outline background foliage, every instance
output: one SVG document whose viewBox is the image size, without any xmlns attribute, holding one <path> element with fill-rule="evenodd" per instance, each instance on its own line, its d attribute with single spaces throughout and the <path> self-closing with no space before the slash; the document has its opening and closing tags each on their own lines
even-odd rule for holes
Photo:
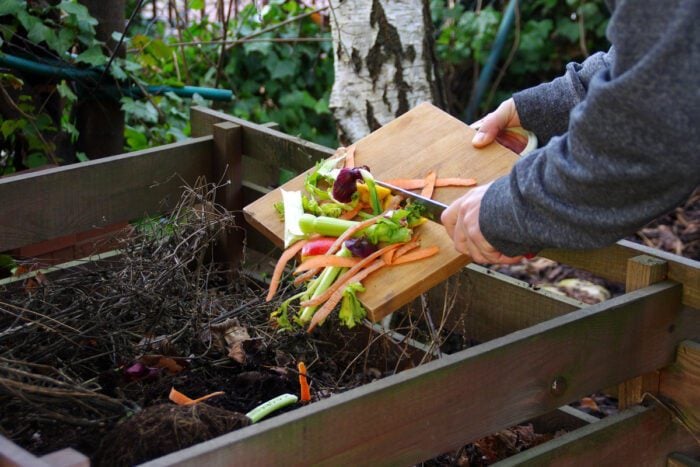
<svg viewBox="0 0 700 467">
<path fill-rule="evenodd" d="M 195 101 L 256 122 L 277 121 L 283 131 L 332 147 L 337 144 L 334 125 L 327 104 L 333 80 L 333 61 L 327 10 L 284 24 L 286 20 L 314 10 L 294 0 L 271 0 L 259 10 L 254 2 L 241 2 L 241 10 L 230 14 L 228 22 L 217 21 L 209 15 L 195 14 L 208 3 L 202 0 L 190 0 L 187 19 L 180 10 L 172 18 L 150 17 L 145 6 L 123 41 L 128 51 L 125 59 L 117 58 L 110 66 L 109 75 L 115 79 L 132 80 L 142 86 L 147 84 L 190 85 L 233 89 L 236 99 L 229 103 Z M 604 35 L 608 14 L 602 0 L 535 0 L 521 3 L 489 92 L 479 107 L 482 114 L 516 91 L 559 76 L 566 62 L 583 60 L 590 53 L 608 48 Z M 0 174 L 45 164 L 85 159 L 72 148 L 77 136 L 73 107 L 81 92 L 80 83 L 18 76 L 0 67 L 0 100 L 4 100 L 0 133 Z M 42 61 L 63 61 L 77 67 L 105 67 L 111 52 L 95 38 L 95 21 L 76 0 L 46 1 L 0 0 L 0 50 Z M 435 45 L 447 91 L 450 113 L 461 116 L 487 59 L 508 1 L 430 0 L 435 30 Z M 139 99 L 120 96 L 127 123 L 125 131 L 126 150 L 134 150 L 175 141 L 189 135 L 188 110 L 193 101 L 170 94 Z M 239 41 L 255 33 L 253 40 L 229 44 L 222 55 L 221 37 Z M 127 12 L 128 18 L 138 2 L 131 0 Z"/>
</svg>

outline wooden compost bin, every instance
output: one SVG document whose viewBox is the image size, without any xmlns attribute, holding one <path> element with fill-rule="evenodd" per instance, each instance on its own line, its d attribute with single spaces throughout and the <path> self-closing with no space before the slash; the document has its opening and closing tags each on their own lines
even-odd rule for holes
<svg viewBox="0 0 700 467">
<path fill-rule="evenodd" d="M 507 427 L 548 414 L 577 418 L 576 430 L 503 461 L 502 465 L 689 465 L 700 452 L 700 343 L 700 263 L 624 241 L 607 248 L 589 251 L 545 250 L 543 256 L 627 285 L 627 294 L 589 307 L 472 264 L 447 282 L 461 285 L 457 302 L 468 337 L 484 343 L 149 462 L 153 465 L 408 465 L 424 461 Z M 301 172 L 333 150 L 205 108 L 194 107 L 191 116 L 193 137 L 183 142 L 69 166 L 0 179 L 0 252 L 169 210 L 177 202 L 182 185 L 204 175 L 209 181 L 230 180 L 217 201 L 236 212 L 277 183 L 280 169 Z M 596 422 L 560 407 L 598 390 L 617 386 L 624 411 Z M 85 458 L 70 449 L 39 458 L 0 438 L 0 465 L 67 465 L 67 461 L 86 462 Z M 237 261 L 243 239 L 231 234 L 222 253 L 225 260 Z M 248 247 L 268 253 L 273 247 L 256 232 L 247 232 Z"/>
</svg>

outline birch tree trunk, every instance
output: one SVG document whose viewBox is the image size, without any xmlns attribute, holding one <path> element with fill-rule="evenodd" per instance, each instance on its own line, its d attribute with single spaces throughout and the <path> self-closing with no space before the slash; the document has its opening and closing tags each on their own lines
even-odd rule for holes
<svg viewBox="0 0 700 467">
<path fill-rule="evenodd" d="M 442 107 L 444 101 L 442 89 L 437 73 L 428 0 L 331 0 L 331 22 L 333 41 L 335 80 L 330 99 L 330 106 L 337 124 L 339 139 L 343 145 L 357 140 L 392 120 L 420 103 L 428 101 Z"/>
</svg>

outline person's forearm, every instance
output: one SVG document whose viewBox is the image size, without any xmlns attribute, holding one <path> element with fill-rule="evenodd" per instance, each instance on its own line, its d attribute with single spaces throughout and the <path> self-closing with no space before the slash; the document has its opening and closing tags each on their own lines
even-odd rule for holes
<svg viewBox="0 0 700 467">
<path fill-rule="evenodd" d="M 574 63 L 568 64 L 564 75 L 550 82 L 518 92 L 513 95 L 521 126 L 535 133 L 542 144 L 546 144 L 553 136 L 560 135 L 566 132 L 569 124 L 569 113 L 576 105 L 584 99 L 590 82 L 594 75 L 609 66 L 609 54 L 615 53 L 611 50 L 607 53 L 600 52 L 588 57 L 582 64 Z"/>
<path fill-rule="evenodd" d="M 657 4 L 651 0 L 640 0 L 635 2 L 620 2 L 623 16 L 628 21 L 611 30 L 616 52 L 615 62 L 608 72 L 597 73 L 588 84 L 585 100 L 576 105 L 571 113 L 566 134 L 552 138 L 546 146 L 520 159 L 509 176 L 495 182 L 482 198 L 479 223 L 485 239 L 504 254 L 512 256 L 549 247 L 582 248 L 600 247 L 632 233 L 647 222 L 675 207 L 700 183 L 700 133 L 697 127 L 700 116 L 697 77 L 700 72 L 700 38 L 694 21 L 700 14 L 700 4 L 686 0 L 663 16 L 656 15 Z M 652 34 L 648 32 L 654 21 L 662 22 Z"/>
</svg>

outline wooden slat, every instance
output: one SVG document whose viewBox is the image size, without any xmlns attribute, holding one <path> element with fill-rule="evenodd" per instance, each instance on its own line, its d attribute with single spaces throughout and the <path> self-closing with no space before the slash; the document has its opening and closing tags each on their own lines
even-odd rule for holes
<svg viewBox="0 0 700 467">
<path fill-rule="evenodd" d="M 229 211 L 234 213 L 237 226 L 242 226 L 244 222 L 242 210 L 244 204 L 242 189 L 242 173 L 243 169 L 242 162 L 241 143 L 242 131 L 240 126 L 229 122 L 223 122 L 214 125 L 213 132 L 214 143 L 213 154 L 213 182 L 222 185 L 217 190 L 215 201 Z M 227 263 L 231 266 L 239 263 L 243 248 L 243 231 L 237 228 L 224 233 L 217 243 L 216 250 L 216 262 Z"/>
<path fill-rule="evenodd" d="M 498 467 L 521 466 L 613 466 L 665 466 L 668 454 L 677 449 L 692 455 L 700 455 L 700 447 L 686 430 L 674 422 L 666 411 L 660 407 L 647 408 L 638 406 L 597 422 L 511 457 L 493 465 Z"/>
<path fill-rule="evenodd" d="M 38 458 L 14 443 L 10 440 L 1 435 L 0 436 L 0 466 L 5 467 L 23 467 L 27 466 L 38 467 L 51 467 L 48 463 Z"/>
<path fill-rule="evenodd" d="M 676 362 L 671 366 L 661 371 L 659 390 L 662 397 L 670 402 L 678 413 L 679 417 L 683 419 L 687 426 L 700 436 L 700 342 L 694 341 L 684 341 L 678 348 Z"/>
<path fill-rule="evenodd" d="M 700 262 L 625 240 L 622 240 L 616 244 L 608 247 L 592 250 L 570 250 L 548 249 L 541 251 L 539 255 L 574 267 L 587 270 L 606 279 L 624 284 L 626 280 L 627 262 L 630 258 L 644 254 L 662 259 L 668 263 L 668 278 L 684 284 L 683 297 L 683 303 L 696 309 L 700 309 Z"/>
<path fill-rule="evenodd" d="M 295 137 L 286 134 L 259 124 L 255 124 L 205 107 L 192 107 L 190 116 L 193 135 L 199 136 L 211 134 L 211 125 L 225 121 L 240 125 L 243 129 L 243 151 L 245 155 L 274 166 L 287 168 L 297 172 L 306 171 L 318 161 L 329 157 L 334 153 L 332 149 Z"/>
<path fill-rule="evenodd" d="M 0 178 L 0 251 L 7 250 L 70 234 L 159 213 L 173 206 L 178 201 L 182 185 L 193 183 L 198 176 L 211 177 L 212 136 L 208 136 L 146 150 L 50 169 L 43 171 Z"/>
<path fill-rule="evenodd" d="M 442 322 L 444 303 L 454 303 L 453 311 L 449 314 L 446 327 L 478 342 L 484 342 L 565 314 L 585 306 L 582 302 L 533 287 L 524 282 L 475 264 L 470 264 L 452 277 L 427 292 L 429 305 L 436 323 Z"/>
<path fill-rule="evenodd" d="M 428 459 L 518 422 L 543 414 L 597 389 L 668 364 L 673 360 L 675 344 L 687 336 L 700 333 L 700 323 L 688 318 L 689 310 L 680 307 L 681 289 L 677 283 L 664 282 L 549 321 L 346 392 L 157 460 L 154 465 L 229 465 L 233 460 L 240 465 L 362 465 L 385 464 L 406 465 Z M 559 391 L 550 392 L 551 383 L 559 376 Z"/>
<path fill-rule="evenodd" d="M 628 260 L 625 289 L 627 292 L 634 291 L 665 279 L 667 275 L 668 263 L 661 259 L 646 255 L 639 255 Z M 644 394 L 647 392 L 654 394 L 658 394 L 659 379 L 658 370 L 621 383 L 618 387 L 618 403 L 620 411 L 624 409 L 641 402 Z"/>
</svg>

